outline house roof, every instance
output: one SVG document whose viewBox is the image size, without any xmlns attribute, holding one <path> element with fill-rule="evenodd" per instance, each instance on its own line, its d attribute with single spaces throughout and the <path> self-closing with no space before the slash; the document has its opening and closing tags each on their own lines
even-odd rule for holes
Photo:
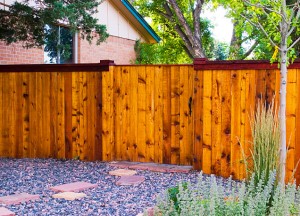
<svg viewBox="0 0 300 216">
<path fill-rule="evenodd" d="M 129 0 L 111 0 L 112 3 L 115 4 L 120 11 L 137 29 L 145 38 L 147 42 L 154 43 L 156 43 L 160 41 L 161 39 L 147 22 L 138 12 L 128 1 Z"/>
</svg>

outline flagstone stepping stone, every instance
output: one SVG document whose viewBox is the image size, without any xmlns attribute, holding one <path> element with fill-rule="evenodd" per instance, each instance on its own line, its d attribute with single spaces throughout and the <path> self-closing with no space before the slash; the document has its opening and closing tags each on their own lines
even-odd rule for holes
<svg viewBox="0 0 300 216">
<path fill-rule="evenodd" d="M 0 207 L 0 216 L 15 216 L 15 213 L 4 207 Z"/>
<path fill-rule="evenodd" d="M 77 192 L 82 191 L 88 189 L 94 188 L 98 186 L 97 184 L 93 184 L 86 182 L 76 182 L 72 183 L 66 184 L 55 186 L 50 188 L 50 190 L 57 192 Z"/>
<path fill-rule="evenodd" d="M 109 172 L 110 175 L 123 176 L 131 176 L 137 174 L 137 172 L 133 170 L 123 169 L 119 169 L 115 170 Z"/>
<path fill-rule="evenodd" d="M 141 183 L 145 180 L 145 177 L 143 176 L 139 176 L 136 175 L 132 176 L 122 176 L 116 183 L 116 185 L 121 186 L 135 186 L 140 184 Z"/>
<path fill-rule="evenodd" d="M 79 199 L 87 196 L 86 195 L 85 193 L 66 192 L 61 192 L 63 193 L 60 193 L 52 195 L 53 198 L 62 198 L 66 200 L 72 200 L 70 201 L 77 199 Z"/>
<path fill-rule="evenodd" d="M 140 162 L 136 162 L 124 161 L 112 161 L 114 162 L 110 162 L 109 165 L 113 167 L 122 168 L 128 168 L 130 166 L 140 164 Z"/>
<path fill-rule="evenodd" d="M 0 197 L 0 203 L 6 204 L 7 205 L 18 204 L 24 202 L 30 201 L 34 201 L 39 199 L 39 195 L 34 195 L 26 193 L 19 193 L 21 194 L 16 194 Z"/>
<path fill-rule="evenodd" d="M 151 167 L 157 167 L 157 164 L 153 163 L 142 163 L 138 164 L 129 166 L 130 169 L 146 170 L 148 170 L 150 166 Z"/>
<path fill-rule="evenodd" d="M 192 166 L 175 166 L 175 167 L 169 170 L 169 172 L 178 173 L 187 173 L 191 171 L 192 170 Z"/>
</svg>

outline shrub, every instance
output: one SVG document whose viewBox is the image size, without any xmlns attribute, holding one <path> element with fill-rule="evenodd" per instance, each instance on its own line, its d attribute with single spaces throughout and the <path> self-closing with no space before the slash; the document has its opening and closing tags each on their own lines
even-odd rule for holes
<svg viewBox="0 0 300 216">
<path fill-rule="evenodd" d="M 216 177 L 212 176 L 206 179 L 200 172 L 198 181 L 196 184 L 186 183 L 182 183 L 175 187 L 166 191 L 158 197 L 156 206 L 154 209 L 154 215 L 171 216 L 193 216 L 197 215 L 210 216 L 210 215 L 217 216 L 233 216 L 238 215 L 252 216 L 277 215 L 275 216 L 300 215 L 299 197 L 300 193 L 296 188 L 295 184 L 288 184 L 285 188 L 280 185 L 274 186 L 275 182 L 276 176 L 275 172 L 270 172 L 268 179 L 265 179 L 265 175 L 262 176 L 255 187 L 255 175 L 252 176 L 248 184 L 244 182 L 236 182 L 228 178 L 226 185 L 223 183 L 218 183 Z M 273 195 L 272 201 L 270 202 L 271 195 Z M 175 192 L 177 194 L 175 200 L 174 196 Z M 272 193 L 275 186 L 274 195 Z"/>
</svg>

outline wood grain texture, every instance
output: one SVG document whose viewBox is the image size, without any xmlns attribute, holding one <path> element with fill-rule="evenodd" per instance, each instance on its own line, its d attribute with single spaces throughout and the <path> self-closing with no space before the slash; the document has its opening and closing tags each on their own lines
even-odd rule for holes
<svg viewBox="0 0 300 216">
<path fill-rule="evenodd" d="M 259 69 L 224 70 L 218 69 L 211 70 L 195 69 L 188 65 L 124 65 L 122 66 L 110 66 L 108 72 L 90 71 L 58 71 L 12 72 L 0 73 L 0 156 L 6 157 L 77 158 L 90 161 L 99 160 L 123 160 L 193 165 L 195 169 L 202 169 L 204 173 L 214 173 L 225 177 L 242 178 L 246 176 L 241 149 L 244 149 L 246 156 L 250 154 L 251 133 L 249 115 L 255 109 L 258 97 L 270 103 L 274 95 L 276 103 L 279 99 L 280 73 L 276 68 Z M 299 69 L 289 69 L 287 88 L 287 133 L 288 142 L 287 179 L 290 178 L 300 156 L 300 137 L 298 132 L 300 113 L 300 73 Z M 294 173 L 298 184 L 300 177 L 300 168 Z"/>
</svg>

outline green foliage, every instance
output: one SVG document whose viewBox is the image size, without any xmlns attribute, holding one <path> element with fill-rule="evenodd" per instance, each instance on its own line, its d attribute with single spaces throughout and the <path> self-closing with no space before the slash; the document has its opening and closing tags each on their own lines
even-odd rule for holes
<svg viewBox="0 0 300 216">
<path fill-rule="evenodd" d="M 275 181 L 276 177 L 275 172 L 270 172 L 269 178 L 266 180 L 263 176 L 256 186 L 254 182 L 256 178 L 252 177 L 247 185 L 245 182 L 236 182 L 228 179 L 226 184 L 218 181 L 214 175 L 207 179 L 200 173 L 198 182 L 196 184 L 186 183 L 179 184 L 177 188 L 170 189 L 158 197 L 154 215 L 175 216 L 192 216 L 196 215 L 205 216 L 238 216 L 242 215 L 249 216 L 255 216 L 274 215 L 278 216 L 295 215 L 299 215 L 300 206 L 299 203 L 299 198 L 300 192 L 296 188 L 295 184 L 286 185 L 285 189 L 281 185 L 275 186 Z M 177 194 L 175 199 L 173 194 Z M 177 209 L 175 206 L 175 202 L 178 207 Z"/>
<path fill-rule="evenodd" d="M 252 112 L 250 123 L 251 124 L 252 140 L 251 156 L 249 159 L 251 160 L 245 160 L 248 174 L 247 177 L 254 175 L 254 182 L 256 186 L 261 179 L 264 175 L 266 180 L 269 179 L 270 174 L 272 170 L 276 170 L 277 174 L 279 171 L 279 162 L 280 140 L 280 129 L 278 120 L 278 116 L 275 105 L 274 106 L 274 99 L 268 107 L 265 103 L 260 101 L 257 105 L 256 112 Z"/>
<path fill-rule="evenodd" d="M 229 48 L 228 44 L 227 44 L 223 42 L 216 42 L 215 44 L 214 55 L 215 56 L 213 56 L 215 60 L 226 60 L 228 58 L 229 54 Z"/>
<path fill-rule="evenodd" d="M 166 28 L 162 28 L 162 30 L 155 25 L 152 26 L 156 31 L 163 41 L 157 44 L 153 44 L 143 43 L 139 41 L 136 42 L 135 49 L 137 55 L 136 64 L 169 64 L 192 63 L 193 58 L 192 60 L 185 51 L 184 45 L 182 41 L 179 36 L 174 36 L 174 34 L 169 32 Z M 214 58 L 214 40 L 212 36 L 211 30 L 212 26 L 208 20 L 204 19 L 204 20 L 200 22 L 202 30 L 201 33 L 202 42 L 205 51 L 208 58 Z"/>
<path fill-rule="evenodd" d="M 87 39 L 90 43 L 95 37 L 97 40 L 97 44 L 104 41 L 108 36 L 105 26 L 98 24 L 98 20 L 94 17 L 97 8 L 101 2 L 90 0 L 83 1 L 79 0 L 62 0 L 58 1 L 54 0 L 48 0 L 34 1 L 38 5 L 34 7 L 28 4 L 31 3 L 27 0 L 22 2 L 16 2 L 10 6 L 8 11 L 6 10 L 0 9 L 0 40 L 5 41 L 9 44 L 20 41 L 23 42 L 25 47 L 39 47 L 44 45 L 48 41 L 53 40 L 56 36 L 56 31 L 49 30 L 46 26 L 53 26 L 63 24 L 69 28 L 72 34 L 80 29 L 81 37 Z"/>
</svg>

